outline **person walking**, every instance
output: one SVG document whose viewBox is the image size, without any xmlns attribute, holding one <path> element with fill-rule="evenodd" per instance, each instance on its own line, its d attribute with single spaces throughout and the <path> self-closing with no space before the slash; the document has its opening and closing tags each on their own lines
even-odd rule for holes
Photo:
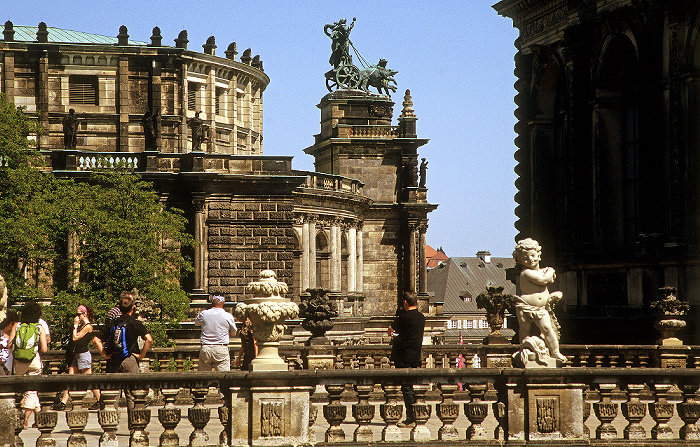
<svg viewBox="0 0 700 447">
<path fill-rule="evenodd" d="M 203 371 L 230 371 L 231 363 L 228 345 L 230 340 L 230 336 L 236 335 L 236 325 L 233 316 L 228 312 L 224 310 L 225 297 L 216 295 L 212 297 L 212 307 L 199 313 L 195 320 L 195 326 L 201 326 L 201 349 L 199 355 L 198 371 Z"/>
<path fill-rule="evenodd" d="M 391 359 L 396 368 L 418 368 L 422 365 L 421 352 L 425 322 L 425 317 L 417 308 L 417 295 L 412 292 L 405 292 L 403 298 L 403 312 L 397 316 L 388 329 L 388 335 L 398 334 L 392 345 Z M 412 384 L 408 383 L 401 386 L 406 412 L 406 420 L 400 424 L 406 426 L 415 423 L 415 417 L 412 405 L 417 402 Z"/>
<path fill-rule="evenodd" d="M 72 342 L 72 358 L 68 370 L 69 374 L 92 374 L 92 356 L 88 346 L 93 337 L 93 327 L 91 322 L 94 318 L 94 312 L 82 304 L 77 308 L 73 323 L 71 338 Z M 69 399 L 69 392 L 65 390 L 60 401 L 53 406 L 53 410 L 64 410 Z M 100 389 L 92 389 L 96 402 L 88 408 L 91 410 L 97 410 L 101 408 Z"/>
<path fill-rule="evenodd" d="M 245 371 L 249 370 L 251 361 L 258 355 L 258 348 L 255 340 L 253 336 L 252 323 L 250 319 L 246 318 L 242 326 L 238 332 L 238 336 L 241 340 L 241 346 L 237 357 L 235 361 L 235 366 Z"/>
<path fill-rule="evenodd" d="M 0 375 L 9 375 L 12 369 L 13 358 L 12 353 L 12 343 L 16 329 L 19 323 L 19 316 L 16 311 L 11 310 L 6 313 L 6 316 L 2 322 L 0 322 Z"/>
<path fill-rule="evenodd" d="M 145 325 L 134 316 L 134 296 L 129 292 L 122 292 L 119 300 L 120 316 L 111 321 L 110 327 L 105 328 L 105 332 L 101 338 L 104 346 L 96 346 L 107 360 L 108 372 L 117 373 L 140 373 L 139 361 L 144 359 L 154 340 Z M 125 391 L 127 402 L 127 408 L 130 412 L 134 407 L 134 400 L 131 392 Z M 143 345 L 139 350 L 139 338 L 143 340 Z"/>
<path fill-rule="evenodd" d="M 15 375 L 40 375 L 42 371 L 41 354 L 48 350 L 47 333 L 39 322 L 42 310 L 39 304 L 35 302 L 27 302 L 21 312 L 20 323 L 12 335 L 13 345 L 13 370 Z M 24 419 L 24 426 L 27 427 L 32 412 L 38 413 L 41 409 L 37 391 L 29 390 L 24 393 L 21 405 L 25 412 Z"/>
</svg>

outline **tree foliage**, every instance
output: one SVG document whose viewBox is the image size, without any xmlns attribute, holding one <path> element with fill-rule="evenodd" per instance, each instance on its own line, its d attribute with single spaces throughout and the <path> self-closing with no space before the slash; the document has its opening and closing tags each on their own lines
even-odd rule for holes
<svg viewBox="0 0 700 447">
<path fill-rule="evenodd" d="M 189 301 L 180 284 L 181 276 L 191 270 L 191 263 L 182 253 L 182 249 L 193 245 L 192 237 L 186 232 L 187 221 L 180 210 L 166 207 L 150 184 L 133 173 L 123 171 L 95 172 L 86 180 L 78 181 L 56 177 L 40 168 L 42 157 L 32 146 L 27 137 L 32 131 L 31 123 L 22 111 L 9 104 L 0 95 L 0 272 L 7 280 L 12 301 L 51 297 L 53 305 L 44 309 L 47 319 L 59 333 L 68 325 L 77 305 L 82 303 L 94 308 L 99 319 L 111 307 L 122 290 L 137 290 L 140 309 L 155 332 L 163 335 L 165 326 L 185 318 Z M 67 256 L 69 246 L 74 246 L 74 259 Z"/>
</svg>

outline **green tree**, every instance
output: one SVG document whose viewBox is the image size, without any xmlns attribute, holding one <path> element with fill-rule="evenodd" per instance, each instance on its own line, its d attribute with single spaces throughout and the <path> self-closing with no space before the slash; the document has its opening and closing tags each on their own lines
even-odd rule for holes
<svg viewBox="0 0 700 447">
<path fill-rule="evenodd" d="M 125 171 L 95 172 L 86 180 L 59 179 L 41 168 L 42 157 L 32 146 L 27 136 L 35 130 L 23 112 L 8 103 L 0 95 L 0 273 L 6 278 L 12 299 L 42 297 L 52 297 L 52 306 L 45 308 L 46 317 L 58 334 L 65 333 L 77 305 L 83 303 L 95 309 L 97 318 L 101 318 L 122 290 L 137 290 L 142 311 L 156 336 L 156 342 L 163 344 L 166 339 L 165 328 L 185 317 L 190 302 L 180 284 L 182 276 L 191 270 L 191 263 L 182 253 L 182 249 L 193 246 L 193 239 L 186 231 L 187 221 L 182 212 L 164 205 L 150 183 L 144 181 L 136 174 Z M 66 257 L 68 240 L 76 240 L 75 260 Z"/>
</svg>

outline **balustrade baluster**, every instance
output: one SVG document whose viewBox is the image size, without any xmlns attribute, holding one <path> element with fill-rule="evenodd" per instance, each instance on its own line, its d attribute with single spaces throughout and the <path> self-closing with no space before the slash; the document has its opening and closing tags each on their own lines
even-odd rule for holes
<svg viewBox="0 0 700 447">
<path fill-rule="evenodd" d="M 83 447 L 87 446 L 87 440 L 83 432 L 87 424 L 89 415 L 88 409 L 84 407 L 85 390 L 70 390 L 69 395 L 71 399 L 71 407 L 65 414 L 67 424 L 71 431 L 71 434 L 67 441 L 67 447 Z"/>
<path fill-rule="evenodd" d="M 324 417 L 329 424 L 325 437 L 326 442 L 341 442 L 345 440 L 345 434 L 343 430 L 340 426 L 345 419 L 347 411 L 346 407 L 340 401 L 340 397 L 345 388 L 343 384 L 333 384 L 324 386 L 329 396 L 329 404 L 323 406 Z"/>
<path fill-rule="evenodd" d="M 587 427 L 586 422 L 590 416 L 591 412 L 591 404 L 584 399 L 582 403 L 583 428 L 583 434 L 584 438 L 590 438 L 590 430 L 588 426 Z"/>
<path fill-rule="evenodd" d="M 488 414 L 488 404 L 482 401 L 487 388 L 487 384 L 466 384 L 472 401 L 464 404 L 465 414 L 471 423 L 467 430 L 466 435 L 466 440 L 479 439 L 488 439 L 486 428 L 481 425 Z"/>
<path fill-rule="evenodd" d="M 412 406 L 412 411 L 416 422 L 410 434 L 411 441 L 420 442 L 429 442 L 431 439 L 431 434 L 426 424 L 431 415 L 431 406 L 425 402 L 425 396 L 430 387 L 430 384 L 414 384 L 413 386 L 416 397 L 416 401 Z"/>
<path fill-rule="evenodd" d="M 24 418 L 24 411 L 21 407 L 21 401 L 24 393 L 15 393 L 15 447 L 24 447 L 24 444 L 20 436 L 20 434 L 24 428 L 23 422 Z"/>
<path fill-rule="evenodd" d="M 147 447 L 149 444 L 149 439 L 145 432 L 145 430 L 149 423 L 151 418 L 151 413 L 150 409 L 146 408 L 146 398 L 148 394 L 148 389 L 134 389 L 129 391 L 131 392 L 134 400 L 134 408 L 128 411 L 128 424 L 131 430 L 129 445 L 131 447 Z"/>
<path fill-rule="evenodd" d="M 317 406 L 310 403 L 309 408 L 309 444 L 316 444 L 317 440 L 316 433 L 313 427 L 316 421 L 318 414 L 318 410 Z"/>
<path fill-rule="evenodd" d="M 596 439 L 613 439 L 617 438 L 617 432 L 612 422 L 617 415 L 618 411 L 617 403 L 612 402 L 612 391 L 616 388 L 616 384 L 599 384 L 598 386 L 601 396 L 601 401 L 593 404 L 594 410 L 597 418 L 600 420 L 601 424 L 596 429 Z"/>
<path fill-rule="evenodd" d="M 230 387 L 226 386 L 221 386 L 220 391 L 223 396 L 223 402 L 222 406 L 218 407 L 218 413 L 220 422 L 222 425 L 222 430 L 219 436 L 219 446 L 227 446 L 231 444 L 231 433 L 232 399 L 233 393 Z"/>
<path fill-rule="evenodd" d="M 375 409 L 374 405 L 369 403 L 369 396 L 373 389 L 373 385 L 355 385 L 354 388 L 358 396 L 358 403 L 352 405 L 352 414 L 358 425 L 354 432 L 354 442 L 373 442 L 373 435 L 372 430 L 369 426 L 375 414 Z"/>
<path fill-rule="evenodd" d="M 624 429 L 623 435 L 625 439 L 641 439 L 646 438 L 646 432 L 641 423 L 646 414 L 646 405 L 640 401 L 640 394 L 644 387 L 643 384 L 627 384 L 628 402 L 621 403 L 623 416 L 627 419 L 628 424 Z"/>
<path fill-rule="evenodd" d="M 700 440 L 700 430 L 696 424 L 700 417 L 700 402 L 696 401 L 697 397 L 697 393 L 700 386 L 697 384 L 687 384 L 682 386 L 683 392 L 684 402 L 677 404 L 678 413 L 684 424 L 680 431 L 680 438 L 684 440 Z"/>
<path fill-rule="evenodd" d="M 671 387 L 671 384 L 654 384 L 653 389 L 656 402 L 649 403 L 649 411 L 656 424 L 651 431 L 652 439 L 673 439 L 674 435 L 672 429 L 668 424 L 669 420 L 673 417 L 674 411 L 673 405 L 667 399 L 668 392 Z"/>
<path fill-rule="evenodd" d="M 436 413 L 442 424 L 442 425 L 438 431 L 438 440 L 453 441 L 459 440 L 458 432 L 454 424 L 459 415 L 459 405 L 453 401 L 455 391 L 458 389 L 458 385 L 454 384 L 438 384 L 438 387 L 441 392 L 442 398 L 441 402 L 436 405 Z"/>
<path fill-rule="evenodd" d="M 375 367 L 374 359 L 371 355 L 367 355 L 364 360 L 364 368 L 367 369 L 374 369 Z"/>
<path fill-rule="evenodd" d="M 204 429 L 210 420 L 211 410 L 203 405 L 206 395 L 208 392 L 208 388 L 193 388 L 191 391 L 194 402 L 194 406 L 188 409 L 188 419 L 193 426 L 193 430 L 189 437 L 189 447 L 202 446 L 208 446 L 209 438 Z"/>
<path fill-rule="evenodd" d="M 36 442 L 36 447 L 56 447 L 56 441 L 52 433 L 58 422 L 58 413 L 51 408 L 54 401 L 55 393 L 53 392 L 40 392 L 38 394 L 41 407 L 41 411 L 35 414 L 35 418 L 38 429 L 41 433 Z M 22 419 L 24 416 L 24 410 L 22 413 Z"/>
<path fill-rule="evenodd" d="M 179 390 L 176 388 L 174 389 L 160 389 L 164 399 L 164 406 L 158 409 L 158 419 L 164 429 L 163 433 L 159 436 L 159 447 L 179 447 L 179 437 L 175 431 L 175 430 L 181 419 L 181 409 L 176 407 L 174 403 Z"/>
<path fill-rule="evenodd" d="M 103 431 L 99 441 L 99 447 L 118 447 L 118 442 L 116 434 L 119 422 L 119 413 L 115 405 L 116 400 L 120 397 L 120 390 L 101 390 L 101 398 L 104 403 L 104 407 L 98 411 L 98 421 Z"/>
<path fill-rule="evenodd" d="M 385 393 L 386 402 L 380 405 L 380 414 L 386 426 L 382 429 L 382 441 L 389 442 L 402 441 L 402 434 L 397 424 L 401 419 L 403 412 L 403 407 L 401 389 L 400 385 L 384 385 L 383 383 L 382 387 Z"/>
</svg>

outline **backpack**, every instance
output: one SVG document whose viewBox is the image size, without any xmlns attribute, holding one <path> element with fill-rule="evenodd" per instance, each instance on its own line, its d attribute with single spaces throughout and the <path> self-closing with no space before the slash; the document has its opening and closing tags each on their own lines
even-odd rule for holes
<svg viewBox="0 0 700 447">
<path fill-rule="evenodd" d="M 21 323 L 17 329 L 14 341 L 13 354 L 14 359 L 24 362 L 31 362 L 35 358 L 37 353 L 40 334 L 39 323 Z"/>
<path fill-rule="evenodd" d="M 109 336 L 107 342 L 107 351 L 112 353 L 112 359 L 117 359 L 122 360 L 130 356 L 131 354 L 130 346 L 128 345 L 128 341 L 131 336 L 128 336 L 133 329 L 131 321 L 120 317 L 120 318 L 115 319 L 109 329 Z"/>
</svg>

